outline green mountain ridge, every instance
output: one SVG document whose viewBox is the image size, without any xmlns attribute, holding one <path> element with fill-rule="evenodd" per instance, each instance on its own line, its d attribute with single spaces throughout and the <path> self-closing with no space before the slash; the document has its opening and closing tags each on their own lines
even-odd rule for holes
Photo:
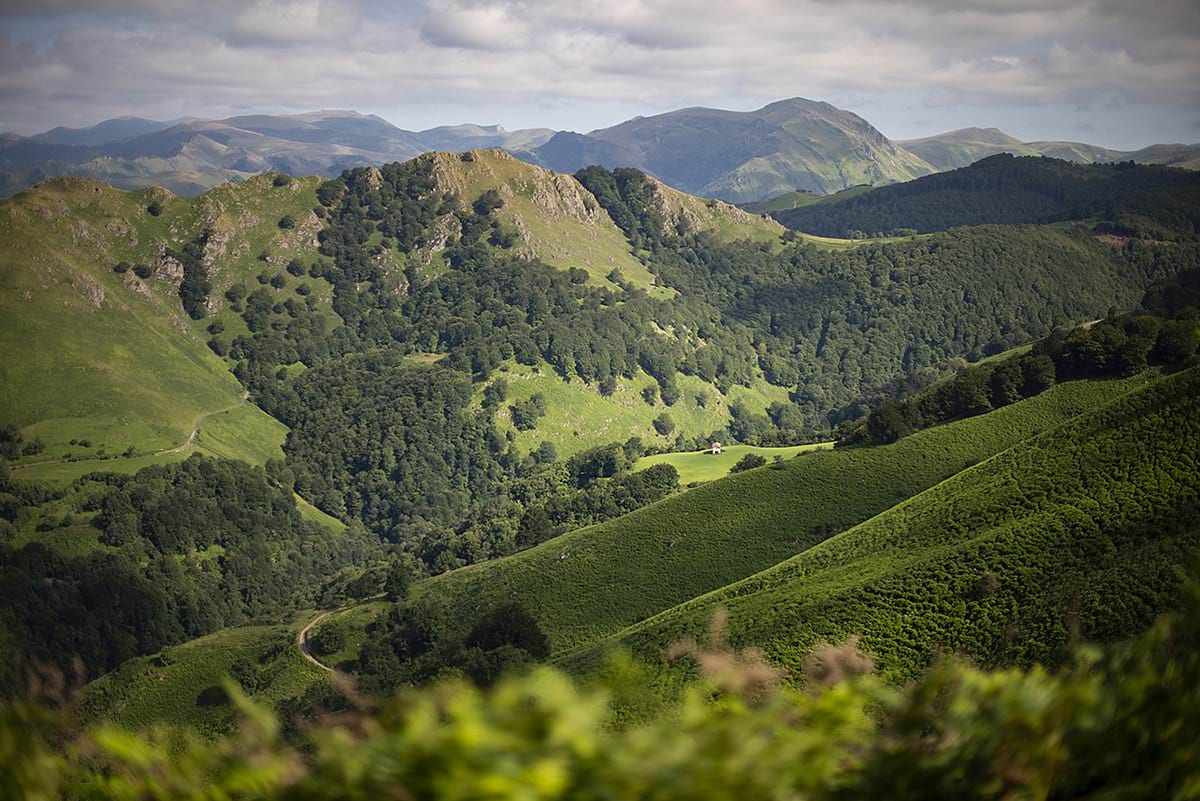
<svg viewBox="0 0 1200 801">
<path fill-rule="evenodd" d="M 277 705 L 315 687 L 287 645 L 300 606 L 344 609 L 315 628 L 323 651 L 358 669 L 365 688 L 383 689 L 455 669 L 486 684 L 507 666 L 548 656 L 586 668 L 605 642 L 631 632 L 638 654 L 654 658 L 681 631 L 701 624 L 686 611 L 779 565 L 821 554 L 926 506 L 912 555 L 865 547 L 851 555 L 891 582 L 962 544 L 937 538 L 973 528 L 1034 532 L 1026 516 L 1094 509 L 1103 532 L 1164 522 L 1163 536 L 1147 544 L 1092 537 L 1067 576 L 1095 563 L 1115 580 L 1108 602 L 1130 606 L 1113 629 L 1133 633 L 1172 602 L 1164 567 L 1188 525 L 1157 491 L 1143 493 L 1154 508 L 1114 510 L 1090 486 L 1128 497 L 1157 469 L 1187 496 L 1194 466 L 1159 441 L 1176 415 L 1187 416 L 1198 334 L 1189 312 L 1145 302 L 1162 319 L 1128 316 L 1061 339 L 1100 375 L 1128 374 L 1152 364 L 1184 371 L 1146 385 L 1147 376 L 1068 382 L 1016 403 L 1008 364 L 939 385 L 913 434 L 886 445 L 831 450 L 804 446 L 839 438 L 883 399 L 929 386 L 966 358 L 973 361 L 1167 294 L 1188 306 L 1190 272 L 1173 291 L 1168 279 L 1194 264 L 1190 174 L 1166 168 L 1080 165 L 998 156 L 963 170 L 793 208 L 788 213 L 836 214 L 887 199 L 942 199 L 961 211 L 962 181 L 1033 163 L 1040 194 L 1089 213 L 1076 225 L 1012 203 L 1017 224 L 961 225 L 940 220 L 875 241 L 814 239 L 726 202 L 687 195 L 633 168 L 554 173 L 497 149 L 421 155 L 407 162 L 351 169 L 328 181 L 268 173 L 185 199 L 160 189 L 123 192 L 81 179 L 58 179 L 0 202 L 4 286 L 0 343 L 17 356 L 0 367 L 0 566 L 15 594 L 0 594 L 0 640 L 10 644 L 4 686 L 16 686 L 25 657 L 67 666 L 72 646 L 105 671 L 133 656 L 95 703 L 139 725 L 182 703 L 189 721 L 222 728 L 230 720 L 223 695 L 208 693 L 223 670 Z M 680 474 L 660 452 L 689 453 L 712 440 L 795 457 L 678 492 Z M 1010 649 L 991 628 L 974 653 L 1003 665 L 1061 653 L 1063 597 L 1040 596 L 1026 609 L 1032 638 Z M 959 647 L 964 616 L 927 610 L 895 652 L 866 639 L 890 678 L 920 672 L 917 641 Z M 781 618 L 767 654 L 793 669 L 816 637 L 805 616 Z M 134 595 L 105 607 L 107 575 L 144 593 L 151 624 L 138 621 Z M 242 652 L 255 639 L 221 626 L 272 623 L 270 651 Z M 154 657 L 148 652 L 206 633 L 223 656 L 206 664 L 202 643 Z M 1002 579 L 1024 557 L 1006 550 L 986 557 Z M 821 578 L 839 602 L 854 593 L 835 569 Z M 770 635 L 735 617 L 737 645 Z M 852 603 L 834 615 L 849 635 L 861 619 Z M 1130 584 L 1113 572 L 1113 552 L 1130 558 Z M 1137 395 L 1138 413 L 1099 415 Z M 153 692 L 161 670 L 169 674 L 170 699 Z M 772 614 L 796 608 L 765 592 Z M 273 119 L 244 118 L 238 124 L 270 129 Z M 1084 440 L 1114 451 L 1092 460 Z M 678 630 L 654 628 L 682 611 Z M 1123 191 L 1096 200 L 1109 179 Z M 18 588 L 53 587 L 32 600 Z M 1082 459 L 1095 474 L 1067 475 Z M 371 599 L 405 597 L 392 609 Z M 929 639 L 943 627 L 960 639 Z M 1071 550 L 1056 539 L 1045 554 Z"/>
<path fill-rule="evenodd" d="M 920 157 L 940 171 L 950 170 L 967 166 L 983 158 L 1000 153 L 1006 153 L 1017 156 L 1047 156 L 1082 163 L 1113 162 L 1130 158 L 1133 154 L 1092 145 L 1074 142 L 1048 141 L 1023 142 L 995 128 L 966 128 L 917 139 L 898 140 L 897 144 Z"/>
</svg>

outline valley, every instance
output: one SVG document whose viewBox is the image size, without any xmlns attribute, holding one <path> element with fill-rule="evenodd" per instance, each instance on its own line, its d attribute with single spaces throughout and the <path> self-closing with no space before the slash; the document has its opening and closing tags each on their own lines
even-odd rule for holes
<svg viewBox="0 0 1200 801">
<path fill-rule="evenodd" d="M 814 198 L 803 192 L 747 208 L 687 194 L 633 166 L 556 172 L 495 148 L 424 154 L 323 179 L 268 171 L 188 197 L 59 177 L 0 201 L 1 339 L 0 392 L 0 690 L 19 698 L 33 664 L 78 677 L 73 726 L 144 732 L 166 725 L 202 752 L 258 714 L 290 745 L 330 713 L 351 714 L 362 698 L 415 697 L 450 678 L 468 693 L 544 680 L 570 690 L 613 682 L 616 729 L 689 704 L 741 698 L 710 665 L 732 663 L 734 678 L 819 700 L 813 654 L 850 647 L 882 694 L 936 679 L 948 653 L 989 677 L 1069 670 L 1080 642 L 1111 650 L 1161 630 L 1154 624 L 1187 604 L 1183 570 L 1200 543 L 1196 360 L 1200 351 L 1200 177 L 1180 169 L 996 155 L 946 172 Z"/>
</svg>

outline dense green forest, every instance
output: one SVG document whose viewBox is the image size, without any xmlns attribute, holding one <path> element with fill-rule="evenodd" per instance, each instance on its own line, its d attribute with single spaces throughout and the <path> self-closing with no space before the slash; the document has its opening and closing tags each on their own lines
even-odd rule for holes
<svg viewBox="0 0 1200 801">
<path fill-rule="evenodd" d="M 953 419 L 982 413 L 1043 392 L 1057 382 L 1087 378 L 1135 375 L 1151 365 L 1194 366 L 1200 346 L 1200 308 L 1181 304 L 1200 299 L 1188 288 L 1200 285 L 1200 270 L 1192 269 L 1157 284 L 1148 291 L 1138 312 L 1109 318 L 1085 326 L 1061 330 L 1034 343 L 1029 351 L 981 366 L 964 368 L 954 377 L 915 395 L 887 400 L 873 410 L 865 419 L 845 428 L 838 443 L 844 445 L 891 442 L 913 431 Z"/>
<path fill-rule="evenodd" d="M 245 463 L 194 456 L 177 465 L 146 468 L 132 477 L 100 473 L 79 480 L 65 492 L 49 492 L 0 472 L 0 525 L 9 535 L 0 540 L 0 610 L 5 646 L 0 663 L 0 691 L 7 695 L 24 684 L 26 670 L 39 665 L 74 671 L 78 659 L 85 678 L 95 678 L 130 658 L 219 629 L 315 602 L 323 585 L 343 567 L 364 564 L 380 552 L 378 540 L 356 525 L 337 535 L 300 517 L 291 489 Z M 56 544 L 56 538 L 82 535 L 89 544 L 83 554 L 67 555 Z M 39 537 L 17 548 L 12 541 L 19 528 L 30 528 L 36 514 Z"/>
<path fill-rule="evenodd" d="M 997 154 L 966 167 L 876 189 L 835 202 L 822 203 L 777 212 L 773 215 L 787 227 L 819 235 L 855 237 L 943 231 L 956 226 L 1045 223 L 1073 220 L 1099 220 L 1101 232 L 1151 239 L 1194 240 L 1200 232 L 1200 175 L 1193 171 L 1125 162 L 1114 164 L 1079 164 L 1056 159 Z"/>
</svg>

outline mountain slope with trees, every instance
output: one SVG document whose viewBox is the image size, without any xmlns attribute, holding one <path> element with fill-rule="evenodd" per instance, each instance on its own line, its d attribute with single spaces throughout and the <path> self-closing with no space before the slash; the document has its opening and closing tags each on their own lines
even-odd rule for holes
<svg viewBox="0 0 1200 801">
<path fill-rule="evenodd" d="M 704 108 L 691 108 L 633 120 L 588 134 L 560 133 L 532 152 L 532 159 L 554 170 L 571 172 L 596 163 L 607 167 L 637 167 L 681 191 L 736 202 L 758 200 L 796 189 L 831 193 L 861 183 L 887 183 L 907 180 L 934 171 L 926 162 L 895 145 L 861 117 L 824 103 L 797 98 L 775 102 L 755 111 L 737 112 Z"/>
<path fill-rule="evenodd" d="M 788 227 L 825 236 L 866 235 L 894 232 L 933 232 L 959 226 L 1086 221 L 1099 222 L 1099 232 L 1152 239 L 1194 239 L 1200 227 L 1196 214 L 1200 192 L 1200 173 L 1165 167 L 1129 163 L 1083 165 L 1055 159 L 1001 154 L 984 159 L 969 166 L 894 186 L 883 187 L 836 202 L 822 203 L 776 212 L 775 216 Z"/>
</svg>

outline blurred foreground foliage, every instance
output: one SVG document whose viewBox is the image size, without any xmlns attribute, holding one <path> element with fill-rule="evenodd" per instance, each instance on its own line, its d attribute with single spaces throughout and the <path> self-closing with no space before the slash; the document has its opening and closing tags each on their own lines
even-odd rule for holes
<svg viewBox="0 0 1200 801">
<path fill-rule="evenodd" d="M 0 706 L 0 799 L 48 799 L 564 799 L 720 799 L 1158 799 L 1180 801 L 1200 797 L 1200 590 L 1193 581 L 1184 610 L 1163 618 L 1137 640 L 1103 650 L 1081 646 L 1073 667 L 1055 675 L 1043 669 L 982 671 L 948 657 L 911 686 L 893 688 L 869 673 L 872 661 L 849 642 L 817 648 L 806 664 L 805 689 L 793 687 L 755 651 L 736 652 L 716 643 L 675 645 L 668 657 L 693 659 L 703 677 L 675 703 L 665 704 L 652 689 L 642 668 L 625 655 L 615 658 L 604 675 L 583 686 L 548 667 L 508 678 L 486 692 L 459 681 L 410 690 L 374 706 L 346 691 L 348 711 L 326 714 L 298 740 L 287 738 L 274 715 L 227 687 L 244 716 L 238 731 L 214 742 L 179 729 L 159 728 L 137 733 L 102 727 L 80 735 L 70 732 L 65 713 L 22 701 Z"/>
</svg>

